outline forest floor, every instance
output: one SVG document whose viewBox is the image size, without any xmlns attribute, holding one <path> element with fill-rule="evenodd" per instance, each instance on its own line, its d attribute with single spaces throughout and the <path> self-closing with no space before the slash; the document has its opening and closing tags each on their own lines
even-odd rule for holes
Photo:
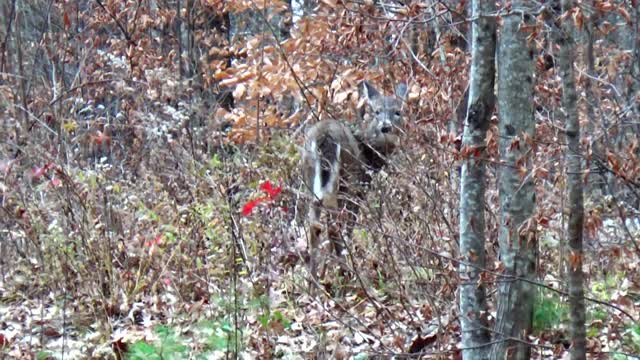
<svg viewBox="0 0 640 360">
<path fill-rule="evenodd" d="M 459 358 L 459 327 L 453 289 L 441 286 L 437 293 L 429 293 L 429 286 L 421 282 L 436 274 L 424 273 L 425 278 L 417 279 L 405 268 L 405 288 L 379 282 L 365 288 L 358 279 L 345 280 L 330 272 L 315 296 L 311 296 L 306 287 L 306 270 L 301 263 L 272 269 L 272 273 L 236 273 L 236 280 L 205 282 L 211 295 L 195 300 L 184 297 L 168 277 L 157 279 L 162 286 L 151 285 L 128 306 L 112 309 L 102 305 L 102 313 L 96 313 L 96 299 L 93 293 L 43 293 L 43 286 L 34 286 L 33 272 L 48 271 L 23 263 L 3 267 L 0 310 L 0 344 L 5 355 L 11 358 L 61 359 L 108 358 L 147 359 L 224 359 L 235 353 L 242 359 L 274 358 L 293 359 L 322 358 L 353 359 L 402 357 L 411 354 L 427 359 Z M 626 228 L 614 220 L 606 220 L 599 233 L 600 243 L 590 245 L 591 256 L 585 265 L 589 278 L 587 296 L 600 300 L 600 304 L 588 301 L 587 335 L 590 358 L 633 359 L 640 355 L 640 277 L 638 251 L 612 242 L 626 231 L 638 235 L 636 224 L 628 222 Z M 537 300 L 534 320 L 535 334 L 530 338 L 536 358 L 555 359 L 569 358 L 566 297 L 545 290 Z M 563 282 L 556 276 L 548 274 L 540 281 L 554 288 L 561 288 Z M 542 247 L 556 246 L 550 236 L 543 241 Z M 340 293 L 329 294 L 326 290 Z"/>
</svg>

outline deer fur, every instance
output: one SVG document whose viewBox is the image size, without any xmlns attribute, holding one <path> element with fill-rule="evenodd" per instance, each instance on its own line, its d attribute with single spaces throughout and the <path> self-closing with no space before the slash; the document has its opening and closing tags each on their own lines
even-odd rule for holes
<svg viewBox="0 0 640 360">
<path fill-rule="evenodd" d="M 396 96 L 385 96 L 364 80 L 359 87 L 367 102 L 360 129 L 353 130 L 342 121 L 327 120 L 316 123 L 306 131 L 302 157 L 302 172 L 304 182 L 310 194 L 309 219 L 309 251 L 310 255 L 309 266 L 312 277 L 316 278 L 319 238 L 322 231 L 320 220 L 322 209 L 327 209 L 328 223 L 327 234 L 336 254 L 341 257 L 343 247 L 341 234 L 344 226 L 348 237 L 350 237 L 358 214 L 358 201 L 364 199 L 373 172 L 380 170 L 386 163 L 386 156 L 391 154 L 398 145 L 404 126 L 403 107 L 403 99 L 406 93 L 406 87 L 403 83 L 396 87 Z"/>
</svg>

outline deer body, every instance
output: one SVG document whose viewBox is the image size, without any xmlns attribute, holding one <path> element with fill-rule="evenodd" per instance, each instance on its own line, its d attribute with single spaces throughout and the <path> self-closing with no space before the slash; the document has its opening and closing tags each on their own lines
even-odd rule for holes
<svg viewBox="0 0 640 360">
<path fill-rule="evenodd" d="M 354 131 L 343 122 L 331 120 L 322 121 L 312 126 L 306 131 L 302 159 L 302 172 L 304 182 L 311 195 L 309 211 L 310 232 L 309 234 L 310 270 L 312 277 L 316 276 L 318 242 L 322 229 L 320 222 L 322 208 L 328 209 L 328 237 L 337 255 L 342 256 L 342 228 L 346 225 L 346 234 L 350 237 L 358 212 L 358 201 L 363 199 L 371 179 L 371 173 L 381 169 L 386 163 L 386 156 L 392 153 L 397 146 L 403 123 L 401 98 L 407 89 L 401 84 L 396 91 L 398 97 L 384 96 L 366 82 L 362 82 L 362 89 L 367 100 L 370 113 L 364 116 L 364 126 Z"/>
</svg>

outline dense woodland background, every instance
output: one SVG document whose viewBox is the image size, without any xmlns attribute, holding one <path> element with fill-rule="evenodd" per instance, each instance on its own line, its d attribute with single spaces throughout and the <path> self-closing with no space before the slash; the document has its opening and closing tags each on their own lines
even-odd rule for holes
<svg viewBox="0 0 640 360">
<path fill-rule="evenodd" d="M 498 1 L 491 12 L 474 13 L 470 1 L 388 0 L 3 0 L 0 7 L 0 347 L 5 358 L 128 358 L 132 359 L 231 358 L 342 359 L 389 358 L 461 358 L 464 318 L 458 303 L 479 288 L 486 289 L 486 311 L 481 312 L 488 330 L 499 328 L 501 280 L 509 271 L 500 257 L 499 233 L 512 225 L 534 255 L 528 296 L 518 298 L 516 318 L 531 316 L 529 329 L 510 338 L 537 358 L 564 358 L 571 352 L 575 316 L 569 284 L 580 268 L 584 273 L 586 355 L 595 359 L 632 359 L 640 355 L 640 94 L 640 5 L 636 0 L 530 1 Z M 300 178 L 299 151 L 305 126 L 329 118 L 355 123 L 361 102 L 357 85 L 365 79 L 389 94 L 400 81 L 408 85 L 405 138 L 385 169 L 376 175 L 348 244 L 348 263 L 354 275 L 347 278 L 329 268 L 315 290 L 308 287 L 306 217 L 307 194 Z M 467 143 L 464 127 L 468 107 L 473 24 L 486 20 L 497 25 L 497 90 L 513 41 L 532 62 L 521 91 L 498 91 L 496 105 L 484 110 L 486 135 Z M 481 257 L 461 242 L 460 229 L 463 165 L 472 159 L 486 168 Z M 501 185 L 507 167 L 525 185 L 532 209 L 517 225 L 501 216 Z M 527 101 L 530 131 L 518 132 L 504 146 L 520 154 L 509 163 L 499 151 L 508 100 L 519 96 Z M 584 199 L 584 253 L 568 246 L 576 214 L 577 184 Z M 462 291 L 464 264 L 484 261 L 468 291 Z M 574 144 L 566 135 L 572 113 L 581 129 Z M 565 87 L 570 74 L 575 77 L 574 112 Z M 483 357 L 465 349 L 465 359 Z M 491 50 L 483 64 L 493 64 Z"/>
</svg>

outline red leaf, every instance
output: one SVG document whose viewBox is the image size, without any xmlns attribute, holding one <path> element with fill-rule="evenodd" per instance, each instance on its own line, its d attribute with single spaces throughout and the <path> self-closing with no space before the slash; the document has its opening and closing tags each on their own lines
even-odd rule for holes
<svg viewBox="0 0 640 360">
<path fill-rule="evenodd" d="M 243 206 L 242 213 L 243 216 L 247 216 L 251 215 L 252 212 L 255 207 L 262 202 L 268 198 L 265 197 L 261 197 L 255 199 L 248 202 Z"/>
<path fill-rule="evenodd" d="M 545 228 L 549 228 L 549 218 L 545 216 L 542 216 L 538 218 L 538 224 L 543 227 Z"/>
<path fill-rule="evenodd" d="M 270 197 L 273 199 L 279 195 L 282 191 L 282 187 L 280 186 L 279 186 L 275 188 L 271 194 L 270 192 Z"/>
<path fill-rule="evenodd" d="M 162 238 L 162 234 L 158 235 L 153 239 L 146 242 L 146 246 L 152 247 L 151 246 L 159 245 L 161 242 Z"/>
<path fill-rule="evenodd" d="M 268 195 L 257 198 L 246 203 L 243 207 L 241 212 L 243 216 L 249 216 L 252 212 L 255 207 L 261 203 L 267 201 L 273 201 L 282 191 L 282 186 L 274 187 L 273 184 L 268 180 L 260 184 L 259 189 Z"/>
<path fill-rule="evenodd" d="M 260 189 L 268 193 L 273 190 L 272 184 L 267 180 L 260 185 Z"/>
<path fill-rule="evenodd" d="M 111 139 L 110 138 L 109 136 L 100 131 L 98 131 L 95 133 L 97 134 L 92 136 L 94 141 L 96 145 L 100 145 L 104 143 L 107 144 L 109 144 Z"/>
<path fill-rule="evenodd" d="M 260 185 L 260 189 L 269 195 L 269 199 L 273 199 L 282 192 L 282 187 L 280 186 L 274 188 L 272 184 L 267 180 Z"/>
<path fill-rule="evenodd" d="M 33 179 L 37 180 L 43 176 L 53 167 L 53 163 L 49 163 L 41 167 L 34 167 L 31 174 Z"/>
</svg>

